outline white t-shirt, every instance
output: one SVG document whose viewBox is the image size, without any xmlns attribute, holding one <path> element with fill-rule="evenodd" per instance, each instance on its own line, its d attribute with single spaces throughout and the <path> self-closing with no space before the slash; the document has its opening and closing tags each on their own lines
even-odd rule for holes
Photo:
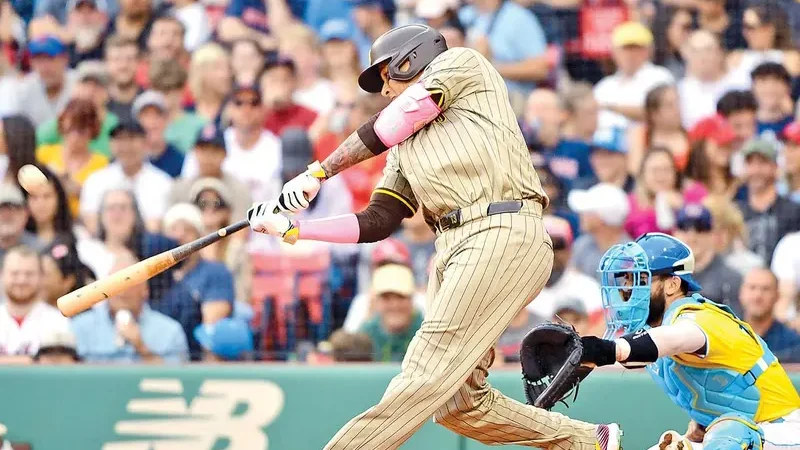
<svg viewBox="0 0 800 450">
<path fill-rule="evenodd" d="M 675 81 L 668 69 L 648 62 L 639 69 L 632 77 L 628 77 L 618 72 L 602 79 L 594 89 L 595 98 L 600 105 L 608 105 L 634 107 L 643 107 L 647 93 L 656 86 L 663 84 L 670 84 Z M 598 129 L 606 129 L 614 127 L 626 128 L 630 121 L 624 116 L 603 108 L 598 115 Z"/>
<path fill-rule="evenodd" d="M 184 46 L 187 51 L 192 52 L 208 41 L 211 37 L 212 33 L 212 28 L 210 20 L 202 3 L 198 2 L 179 8 L 174 8 L 174 13 L 176 17 L 184 26 L 186 30 L 184 41 Z"/>
<path fill-rule="evenodd" d="M 348 333 L 357 333 L 361 327 L 369 318 L 369 294 L 364 293 L 356 296 L 352 301 L 345 320 L 343 327 Z M 425 310 L 425 295 L 419 293 L 415 293 L 412 298 L 415 308 L 424 314 Z"/>
<path fill-rule="evenodd" d="M 103 196 L 110 189 L 122 188 L 131 189 L 134 193 L 141 213 L 145 220 L 160 220 L 167 210 L 168 193 L 171 191 L 173 180 L 170 176 L 150 163 L 145 162 L 138 173 L 130 179 L 125 175 L 119 162 L 115 162 L 90 175 L 81 189 L 80 204 L 80 214 L 98 214 Z"/>
<path fill-rule="evenodd" d="M 778 279 L 782 281 L 793 281 L 796 288 L 800 290 L 800 250 L 800 232 L 793 232 L 784 236 L 778 243 L 774 251 L 771 265 L 771 269 Z"/>
<path fill-rule="evenodd" d="M 300 105 L 310 109 L 320 114 L 325 114 L 329 112 L 334 108 L 336 101 L 335 91 L 333 83 L 325 79 L 320 79 L 314 84 L 308 88 L 300 89 L 296 89 L 293 98 L 294 102 Z"/>
<path fill-rule="evenodd" d="M 69 321 L 57 309 L 39 300 L 24 318 L 21 325 L 9 314 L 6 301 L 0 304 L 0 355 L 25 355 L 34 356 L 38 351 L 41 337 L 45 331 L 58 331 L 70 332 Z"/>
<path fill-rule="evenodd" d="M 689 130 L 700 120 L 716 114 L 716 106 L 719 99 L 726 93 L 732 90 L 739 89 L 749 89 L 749 86 L 743 86 L 735 81 L 734 77 L 729 76 L 725 76 L 714 82 L 703 82 L 694 77 L 687 76 L 679 81 L 677 87 L 679 95 L 680 108 L 682 123 L 685 129 Z"/>
<path fill-rule="evenodd" d="M 554 285 L 545 287 L 541 292 L 527 307 L 529 311 L 549 320 L 553 317 L 558 304 L 569 299 L 579 299 L 583 304 L 589 317 L 603 309 L 599 283 L 592 278 L 573 269 L 567 269 L 561 277 Z"/>
</svg>

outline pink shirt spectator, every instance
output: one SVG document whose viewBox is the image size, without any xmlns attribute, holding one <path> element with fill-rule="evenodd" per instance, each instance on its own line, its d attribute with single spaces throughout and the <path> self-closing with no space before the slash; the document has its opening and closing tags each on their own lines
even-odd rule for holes
<svg viewBox="0 0 800 450">
<path fill-rule="evenodd" d="M 630 212 L 624 224 L 625 231 L 631 236 L 635 238 L 647 232 L 659 232 L 668 233 L 672 230 L 663 230 L 658 227 L 655 208 L 651 206 L 645 207 L 639 204 L 635 193 L 631 193 L 628 197 L 630 208 Z"/>
</svg>

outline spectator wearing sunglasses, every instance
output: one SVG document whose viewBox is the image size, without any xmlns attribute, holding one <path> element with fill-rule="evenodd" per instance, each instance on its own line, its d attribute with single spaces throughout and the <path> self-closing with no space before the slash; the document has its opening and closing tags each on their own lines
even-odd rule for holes
<svg viewBox="0 0 800 450">
<path fill-rule="evenodd" d="M 714 301 L 728 305 L 741 317 L 742 311 L 738 296 L 742 278 L 740 274 L 726 263 L 722 255 L 718 253 L 714 243 L 713 226 L 713 220 L 710 210 L 701 204 L 686 204 L 679 211 L 676 218 L 676 229 L 673 235 L 688 245 L 694 253 L 695 261 L 693 276 L 703 288 L 702 292 L 705 297 L 714 299 Z"/>
</svg>

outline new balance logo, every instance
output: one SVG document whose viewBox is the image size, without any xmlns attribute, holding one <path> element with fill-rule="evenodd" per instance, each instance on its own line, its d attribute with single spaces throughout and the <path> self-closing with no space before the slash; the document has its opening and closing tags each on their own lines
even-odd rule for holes
<svg viewBox="0 0 800 450">
<path fill-rule="evenodd" d="M 104 444 L 103 450 L 214 450 L 219 440 L 225 442 L 227 450 L 260 450 L 269 448 L 266 427 L 275 420 L 284 407 L 284 394 L 281 388 L 274 383 L 260 380 L 205 380 L 198 393 L 189 405 L 183 395 L 183 385 L 179 379 L 142 379 L 140 389 L 146 395 L 130 400 L 126 409 L 131 414 L 145 415 L 145 418 L 116 422 L 115 431 L 120 437 L 118 441 Z"/>
</svg>

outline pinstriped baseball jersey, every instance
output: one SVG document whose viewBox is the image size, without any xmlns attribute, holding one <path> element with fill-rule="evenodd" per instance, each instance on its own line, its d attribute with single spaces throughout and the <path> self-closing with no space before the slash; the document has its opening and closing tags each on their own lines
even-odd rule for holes
<svg viewBox="0 0 800 450">
<path fill-rule="evenodd" d="M 546 204 L 547 199 L 530 159 L 529 153 L 509 102 L 505 82 L 490 62 L 476 51 L 468 48 L 453 48 L 437 56 L 423 73 L 420 80 L 429 91 L 441 94 L 440 105 L 444 111 L 438 118 L 405 141 L 390 149 L 383 180 L 378 185 L 378 192 L 399 194 L 414 211 L 420 203 L 429 223 L 450 212 L 473 204 L 507 200 L 542 198 Z"/>
</svg>

